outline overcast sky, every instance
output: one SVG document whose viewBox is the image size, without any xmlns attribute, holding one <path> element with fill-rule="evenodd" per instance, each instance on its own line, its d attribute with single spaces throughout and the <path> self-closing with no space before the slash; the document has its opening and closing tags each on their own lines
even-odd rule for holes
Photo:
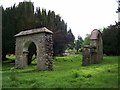
<svg viewBox="0 0 120 90">
<path fill-rule="evenodd" d="M 52 10 L 56 12 L 55 13 L 60 15 L 65 22 L 67 23 L 68 29 L 71 28 L 74 35 L 75 35 L 76 38 L 76 40 L 78 35 L 82 36 L 83 40 L 85 38 L 86 34 L 90 34 L 90 33 L 93 29 L 97 29 L 109 26 L 111 24 L 115 24 L 115 21 L 118 21 L 118 16 L 116 12 L 117 10 L 118 5 L 116 1 L 118 0 L 31 0 L 31 2 L 34 2 L 34 6 L 36 7 L 40 7 L 46 9 L 48 12 L 48 10 Z M 22 0 L 0 0 L 0 5 L 3 5 L 4 8 L 12 6 L 16 3 L 17 6 L 19 4 L 17 3 L 24 1 Z M 27 0 L 25 1 L 30 1 L 28 0 Z"/>
</svg>

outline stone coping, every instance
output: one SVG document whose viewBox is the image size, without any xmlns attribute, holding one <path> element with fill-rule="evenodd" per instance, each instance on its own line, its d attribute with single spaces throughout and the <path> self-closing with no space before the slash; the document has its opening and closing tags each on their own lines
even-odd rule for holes
<svg viewBox="0 0 120 90">
<path fill-rule="evenodd" d="M 41 28 L 38 28 L 25 31 L 22 31 L 15 35 L 14 36 L 16 37 L 28 35 L 32 34 L 43 33 L 48 33 L 53 34 L 53 32 L 49 30 L 45 27 Z"/>
</svg>

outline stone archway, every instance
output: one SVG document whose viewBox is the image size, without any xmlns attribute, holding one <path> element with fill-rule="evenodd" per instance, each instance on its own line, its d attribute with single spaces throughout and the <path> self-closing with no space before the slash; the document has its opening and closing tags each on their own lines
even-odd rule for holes
<svg viewBox="0 0 120 90">
<path fill-rule="evenodd" d="M 36 46 L 37 52 L 36 50 L 37 54 L 37 68 L 40 70 L 52 70 L 52 64 L 53 48 L 52 33 L 52 32 L 46 28 L 44 26 L 43 28 L 39 28 L 25 31 L 21 31 L 21 32 L 15 35 L 16 39 L 16 46 L 15 50 L 16 49 L 15 53 L 16 57 L 15 64 L 16 68 L 23 68 L 27 66 L 27 62 L 28 58 L 27 59 L 28 52 L 28 48 L 30 43 L 33 42 Z"/>
</svg>

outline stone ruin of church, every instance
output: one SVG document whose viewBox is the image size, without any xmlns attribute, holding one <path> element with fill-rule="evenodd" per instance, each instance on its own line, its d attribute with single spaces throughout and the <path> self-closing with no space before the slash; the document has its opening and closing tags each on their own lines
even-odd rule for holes
<svg viewBox="0 0 120 90">
<path fill-rule="evenodd" d="M 40 70 L 52 70 L 52 63 L 53 49 L 53 45 L 52 36 L 53 32 L 44 27 L 42 28 L 33 29 L 25 31 L 21 31 L 21 32 L 15 35 L 16 39 L 16 43 L 15 54 L 16 55 L 15 66 L 17 68 L 23 68 L 27 66 L 28 66 L 28 58 L 29 50 L 28 52 L 29 45 L 33 42 L 35 45 L 37 49 L 36 51 L 37 55 L 37 68 Z"/>
<path fill-rule="evenodd" d="M 102 34 L 99 30 L 95 29 L 91 32 L 90 39 L 90 45 L 85 45 L 83 51 L 83 56 L 82 65 L 86 65 L 98 63 L 103 59 L 103 47 Z"/>
</svg>

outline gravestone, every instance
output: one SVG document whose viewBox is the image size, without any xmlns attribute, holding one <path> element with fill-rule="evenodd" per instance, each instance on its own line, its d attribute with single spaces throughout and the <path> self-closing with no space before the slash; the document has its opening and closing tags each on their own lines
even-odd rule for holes
<svg viewBox="0 0 120 90">
<path fill-rule="evenodd" d="M 87 45 L 87 48 L 85 45 L 83 51 L 83 56 L 82 65 L 87 65 L 91 64 L 98 63 L 103 59 L 103 47 L 102 34 L 99 30 L 95 29 L 91 32 L 90 39 L 90 45 Z"/>
<path fill-rule="evenodd" d="M 52 36 L 53 32 L 44 27 L 42 28 L 33 29 L 25 31 L 21 31 L 21 32 L 15 35 L 16 39 L 16 43 L 15 54 L 16 55 L 15 66 L 17 68 L 23 68 L 27 66 L 28 65 L 27 61 L 28 63 L 28 57 L 27 57 L 29 53 L 28 51 L 29 45 L 33 42 L 35 44 L 37 51 L 36 50 L 37 54 L 37 68 L 40 70 L 52 70 L 52 64 L 53 48 L 53 43 Z"/>
</svg>

